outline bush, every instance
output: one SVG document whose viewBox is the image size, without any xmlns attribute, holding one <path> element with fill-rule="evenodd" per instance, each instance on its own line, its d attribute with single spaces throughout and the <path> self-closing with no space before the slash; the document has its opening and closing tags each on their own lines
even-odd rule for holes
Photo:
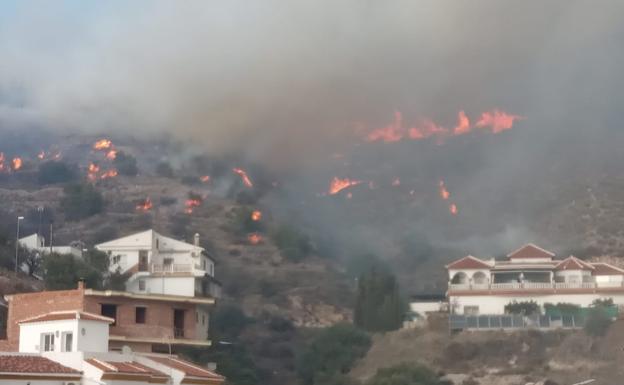
<svg viewBox="0 0 624 385">
<path fill-rule="evenodd" d="M 104 204 L 104 200 L 100 192 L 96 190 L 93 185 L 84 183 L 78 184 L 70 184 L 64 188 L 64 196 L 61 200 L 60 205 L 63 212 L 68 220 L 79 220 L 87 218 L 100 213 L 103 211 Z"/>
<path fill-rule="evenodd" d="M 517 302 L 515 300 L 504 306 L 504 310 L 506 314 L 524 315 L 529 316 L 535 314 L 540 314 L 540 306 L 534 301 L 527 301 Z"/>
<path fill-rule="evenodd" d="M 614 303 L 612 298 L 605 298 L 601 299 L 597 299 L 592 302 L 592 306 L 597 307 L 597 306 L 608 307 L 614 306 Z"/>
<path fill-rule="evenodd" d="M 84 280 L 87 287 L 97 289 L 102 289 L 105 272 L 100 270 L 81 259 L 77 258 L 70 254 L 46 254 L 43 259 L 43 264 L 44 272 L 43 276 L 46 289 L 51 290 L 60 290 L 75 289 L 79 280 Z"/>
<path fill-rule="evenodd" d="M 229 339 L 233 339 L 237 338 L 247 325 L 253 322 L 252 318 L 246 316 L 242 310 L 238 306 L 231 304 L 227 304 L 218 306 L 212 317 L 211 328 L 211 333 L 218 339 L 222 338 Z"/>
<path fill-rule="evenodd" d="M 396 278 L 389 272 L 374 267 L 368 272 L 361 275 L 358 281 L 358 286 L 356 302 L 354 312 L 354 323 L 358 326 L 369 331 L 388 331 L 395 330 L 401 327 L 403 322 L 405 311 L 405 306 L 401 298 Z"/>
<path fill-rule="evenodd" d="M 74 169 L 73 169 L 65 163 L 57 161 L 49 161 L 44 163 L 39 166 L 37 180 L 38 178 L 38 183 L 43 185 L 48 184 L 63 183 L 70 182 L 76 179 L 77 175 Z"/>
<path fill-rule="evenodd" d="M 301 355 L 298 360 L 297 370 L 300 377 L 305 385 L 320 385 L 324 384 L 320 380 L 341 374 L 347 373 L 358 359 L 364 356 L 370 347 L 371 340 L 368 334 L 348 324 L 340 324 L 328 328 L 320 332 L 308 346 Z"/>
<path fill-rule="evenodd" d="M 375 375 L 365 385 L 448 385 L 452 384 L 449 382 L 440 380 L 439 376 L 430 369 L 421 365 L 409 364 L 405 363 L 392 367 L 379 369 Z"/>
<path fill-rule="evenodd" d="M 131 155 L 127 154 L 120 150 L 117 154 L 115 159 L 113 163 L 119 174 L 127 176 L 136 176 L 138 173 L 137 162 L 135 158 Z"/>
<path fill-rule="evenodd" d="M 601 306 L 597 306 L 590 309 L 588 313 L 584 329 L 587 334 L 595 337 L 600 336 L 604 336 L 612 322 L 612 320 L 609 316 L 607 312 L 606 307 Z"/>
<path fill-rule="evenodd" d="M 551 303 L 545 303 L 544 308 L 547 315 L 553 314 L 554 315 L 562 315 L 577 316 L 582 308 L 578 305 L 570 303 L 557 303 L 556 305 Z"/>
<path fill-rule="evenodd" d="M 168 162 L 160 162 L 156 167 L 156 174 L 161 177 L 171 178 L 174 176 L 174 172 L 172 167 L 171 166 Z"/>
<path fill-rule="evenodd" d="M 298 262 L 308 256 L 312 251 L 312 247 L 309 238 L 304 234 L 290 226 L 282 225 L 273 230 L 271 234 L 273 241 L 280 250 L 281 254 L 289 260 L 294 262 Z"/>
</svg>

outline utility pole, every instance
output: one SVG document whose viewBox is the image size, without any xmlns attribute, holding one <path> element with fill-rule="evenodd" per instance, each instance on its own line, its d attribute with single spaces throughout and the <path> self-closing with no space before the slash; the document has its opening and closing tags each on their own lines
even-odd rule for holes
<svg viewBox="0 0 624 385">
<path fill-rule="evenodd" d="M 49 243 L 49 247 L 50 255 L 52 255 L 53 251 L 53 222 L 51 219 L 50 224 L 50 235 L 49 233 L 50 238 Z"/>
<path fill-rule="evenodd" d="M 18 267 L 19 245 L 20 233 L 20 221 L 24 219 L 24 217 L 22 216 L 18 216 L 17 219 L 16 241 L 15 260 L 15 272 L 17 275 Z"/>
</svg>

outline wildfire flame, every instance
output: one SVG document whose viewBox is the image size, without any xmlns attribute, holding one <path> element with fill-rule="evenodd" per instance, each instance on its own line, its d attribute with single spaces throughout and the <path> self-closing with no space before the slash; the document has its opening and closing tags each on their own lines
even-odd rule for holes
<svg viewBox="0 0 624 385">
<path fill-rule="evenodd" d="M 145 200 L 138 204 L 137 203 L 136 209 L 137 211 L 141 211 L 146 212 L 152 209 L 153 205 L 151 200 L 148 196 Z"/>
<path fill-rule="evenodd" d="M 21 169 L 22 165 L 22 159 L 18 157 L 16 157 L 12 159 L 12 167 L 14 171 Z"/>
<path fill-rule="evenodd" d="M 406 127 L 403 123 L 403 118 L 401 112 L 395 110 L 393 122 L 386 126 L 372 131 L 365 136 L 365 140 L 369 142 L 383 141 L 389 143 L 397 142 L 404 139 L 419 140 L 434 138 L 440 143 L 448 136 L 458 136 L 470 133 L 474 127 L 489 130 L 491 133 L 496 134 L 511 129 L 515 121 L 524 118 L 517 115 L 513 115 L 497 109 L 491 111 L 482 113 L 480 119 L 472 126 L 468 117 L 463 110 L 458 112 L 457 123 L 453 129 L 449 129 L 439 125 L 430 119 L 424 119 L 418 125 L 411 127 Z"/>
<path fill-rule="evenodd" d="M 98 173 L 100 171 L 100 167 L 98 165 L 94 163 L 90 163 L 88 167 L 88 173 Z"/>
<path fill-rule="evenodd" d="M 339 177 L 334 177 L 330 184 L 328 193 L 331 195 L 334 195 L 347 188 L 363 183 L 362 181 L 356 180 L 352 180 L 347 178 L 343 179 L 337 178 Z"/>
<path fill-rule="evenodd" d="M 257 210 L 254 210 L 251 214 L 251 219 L 254 221 L 260 221 L 262 219 L 262 215 L 261 211 Z"/>
<path fill-rule="evenodd" d="M 211 179 L 212 178 L 208 175 L 204 175 L 199 178 L 202 183 L 206 183 L 210 181 Z"/>
<path fill-rule="evenodd" d="M 263 240 L 261 235 L 257 233 L 249 233 L 247 237 L 249 243 L 253 245 L 256 245 L 262 242 L 262 240 Z"/>
<path fill-rule="evenodd" d="M 115 149 L 108 151 L 105 156 L 108 160 L 115 160 L 117 156 L 117 150 L 113 150 Z"/>
<path fill-rule="evenodd" d="M 112 169 L 107 171 L 100 176 L 100 179 L 107 179 L 116 177 L 118 174 L 117 170 L 116 169 Z"/>
<path fill-rule="evenodd" d="M 392 186 L 397 187 L 401 185 L 400 177 L 399 179 L 398 177 L 396 178 L 392 181 Z"/>
<path fill-rule="evenodd" d="M 249 188 L 253 187 L 253 184 L 245 171 L 239 168 L 234 168 L 233 171 L 234 173 L 238 174 L 241 178 L 244 184 Z"/>
<path fill-rule="evenodd" d="M 42 160 L 45 159 L 46 154 L 43 150 L 39 152 L 37 156 L 38 158 L 38 159 Z"/>
<path fill-rule="evenodd" d="M 449 210 L 452 215 L 456 215 L 458 214 L 458 210 L 457 205 L 453 203 L 449 206 Z"/>
<path fill-rule="evenodd" d="M 446 188 L 444 181 L 441 180 L 439 183 L 440 197 L 444 200 L 448 200 L 450 197 L 450 193 Z"/>
<path fill-rule="evenodd" d="M 194 209 L 202 204 L 202 200 L 198 198 L 190 198 L 185 201 L 185 213 L 189 214 L 193 213 Z"/>
<path fill-rule="evenodd" d="M 108 139 L 103 139 L 96 141 L 93 145 L 93 149 L 96 150 L 104 150 L 111 149 L 112 145 L 112 142 Z"/>
</svg>

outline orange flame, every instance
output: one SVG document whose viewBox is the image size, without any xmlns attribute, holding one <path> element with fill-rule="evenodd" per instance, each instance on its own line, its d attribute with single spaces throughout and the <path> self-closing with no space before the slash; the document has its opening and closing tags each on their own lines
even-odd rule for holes
<svg viewBox="0 0 624 385">
<path fill-rule="evenodd" d="M 363 183 L 362 181 L 356 180 L 352 180 L 347 178 L 343 179 L 337 178 L 339 177 L 334 177 L 330 184 L 328 193 L 331 195 L 334 195 L 347 188 Z"/>
<path fill-rule="evenodd" d="M 45 159 L 46 154 L 43 150 L 39 152 L 37 156 L 38 158 L 38 159 L 42 160 Z"/>
<path fill-rule="evenodd" d="M 194 208 L 199 207 L 202 203 L 203 202 L 199 199 L 187 199 L 185 202 L 185 213 L 189 214 L 193 213 L 194 209 Z"/>
<path fill-rule="evenodd" d="M 508 130 L 512 128 L 515 120 L 523 119 L 523 117 L 516 115 L 507 114 L 506 112 L 495 109 L 493 111 L 487 112 L 482 113 L 480 118 L 477 122 L 475 126 L 481 128 L 489 127 L 492 133 L 499 133 Z"/>
<path fill-rule="evenodd" d="M 400 177 L 399 179 L 398 177 L 396 178 L 392 181 L 392 186 L 397 187 L 401 185 Z"/>
<path fill-rule="evenodd" d="M 117 156 L 117 150 L 113 150 L 115 149 L 108 151 L 105 156 L 108 160 L 115 160 Z"/>
<path fill-rule="evenodd" d="M 450 197 L 450 193 L 446 188 L 444 181 L 441 180 L 439 183 L 440 193 L 441 198 L 444 200 L 448 200 Z"/>
<path fill-rule="evenodd" d="M 12 167 L 14 171 L 21 169 L 22 165 L 22 159 L 18 157 L 12 159 Z"/>
<path fill-rule="evenodd" d="M 461 135 L 469 133 L 471 129 L 470 122 L 469 118 L 468 118 L 463 110 L 461 110 L 458 114 L 458 122 L 456 126 L 453 131 L 454 135 Z"/>
<path fill-rule="evenodd" d="M 404 135 L 404 130 L 402 126 L 402 115 L 400 111 L 395 111 L 394 116 L 394 120 L 391 124 L 387 126 L 373 131 L 367 135 L 366 140 L 370 142 L 380 141 L 387 142 L 396 142 L 402 140 Z"/>
<path fill-rule="evenodd" d="M 5 158 L 4 153 L 2 152 L 0 152 L 0 171 L 4 171 L 5 169 L 5 164 L 4 166 Z"/>
<path fill-rule="evenodd" d="M 244 184 L 249 188 L 253 187 L 253 184 L 245 171 L 239 168 L 234 168 L 233 171 L 234 172 L 240 176 Z"/>
<path fill-rule="evenodd" d="M 254 221 L 260 221 L 262 219 L 262 215 L 261 211 L 257 210 L 254 210 L 251 214 L 251 219 Z"/>
<path fill-rule="evenodd" d="M 202 183 L 206 183 L 210 181 L 211 179 L 212 178 L 208 175 L 204 175 L 199 178 Z"/>
<path fill-rule="evenodd" d="M 96 141 L 93 145 L 93 149 L 96 150 L 103 150 L 110 149 L 112 146 L 112 142 L 108 139 L 103 139 Z"/>
<path fill-rule="evenodd" d="M 141 211 L 146 212 L 152 209 L 153 205 L 151 200 L 148 196 L 144 201 L 138 204 L 137 203 L 136 209 L 137 211 Z"/>
<path fill-rule="evenodd" d="M 88 167 L 88 172 L 91 173 L 98 173 L 100 171 L 100 167 L 94 163 L 90 163 Z"/>
<path fill-rule="evenodd" d="M 452 215 L 457 215 L 458 213 L 458 209 L 456 205 L 454 203 L 449 206 L 449 210 Z"/>
<path fill-rule="evenodd" d="M 261 235 L 257 233 L 249 233 L 247 237 L 249 243 L 253 245 L 256 245 L 262 242 L 262 240 L 263 240 Z"/>
<path fill-rule="evenodd" d="M 116 169 L 112 169 L 107 171 L 100 176 L 100 179 L 107 179 L 116 177 L 118 174 L 117 170 Z"/>
</svg>

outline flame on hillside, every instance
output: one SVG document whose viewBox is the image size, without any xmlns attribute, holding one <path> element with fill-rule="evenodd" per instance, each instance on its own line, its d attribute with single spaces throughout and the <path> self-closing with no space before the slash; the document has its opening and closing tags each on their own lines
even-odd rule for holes
<svg viewBox="0 0 624 385">
<path fill-rule="evenodd" d="M 46 152 L 42 150 L 38 153 L 37 158 L 41 160 L 44 160 L 46 156 Z"/>
<path fill-rule="evenodd" d="M 100 174 L 100 179 L 106 179 L 113 178 L 117 176 L 118 176 L 118 171 L 115 169 L 110 169 L 102 174 L 101 176 Z"/>
<path fill-rule="evenodd" d="M 108 151 L 105 156 L 108 160 L 115 160 L 117 156 L 117 150 L 113 150 L 115 149 Z"/>
<path fill-rule="evenodd" d="M 212 178 L 208 175 L 204 175 L 199 178 L 202 183 L 208 183 L 211 179 Z"/>
<path fill-rule="evenodd" d="M 153 208 L 153 204 L 150 198 L 148 196 L 145 200 L 136 205 L 136 207 L 135 207 L 137 211 L 147 212 L 151 210 Z"/>
<path fill-rule="evenodd" d="M 203 202 L 203 198 L 199 195 L 191 192 L 190 194 L 189 192 L 188 198 L 185 202 L 185 213 L 190 214 L 192 214 L 195 208 L 200 206 Z"/>
<path fill-rule="evenodd" d="M 16 157 L 12 159 L 12 169 L 15 171 L 20 170 L 22 167 L 22 159 L 18 157 Z"/>
<path fill-rule="evenodd" d="M 260 234 L 256 233 L 249 233 L 247 237 L 248 242 L 252 245 L 256 245 L 260 244 L 263 240 L 262 236 Z"/>
<path fill-rule="evenodd" d="M 450 193 L 447 189 L 443 180 L 442 179 L 439 183 L 439 189 L 440 197 L 444 200 L 448 200 L 450 197 Z"/>
<path fill-rule="evenodd" d="M 260 221 L 262 218 L 262 212 L 258 210 L 253 210 L 251 214 L 251 219 L 254 221 Z"/>
<path fill-rule="evenodd" d="M 103 139 L 96 141 L 93 145 L 93 149 L 96 150 L 106 150 L 111 149 L 113 144 L 112 144 L 111 140 L 107 139 Z"/>
<path fill-rule="evenodd" d="M 335 176 L 330 183 L 328 192 L 330 195 L 334 195 L 347 188 L 363 183 L 362 181 L 348 179 L 350 178 L 341 179 Z"/>
<path fill-rule="evenodd" d="M 241 179 L 245 186 L 246 186 L 249 188 L 253 187 L 253 184 L 245 171 L 239 168 L 235 168 L 234 167 L 233 172 L 237 174 L 241 177 Z"/>
<path fill-rule="evenodd" d="M 401 112 L 395 110 L 393 122 L 386 126 L 372 131 L 365 136 L 365 140 L 369 142 L 375 142 L 379 141 L 391 143 L 400 141 L 404 139 L 419 140 L 434 138 L 441 144 L 446 137 L 464 135 L 472 132 L 475 127 L 496 134 L 511 129 L 515 121 L 524 118 L 518 115 L 509 114 L 499 109 L 494 109 L 487 112 L 483 112 L 480 117 L 474 125 L 472 125 L 469 118 L 463 110 L 458 112 L 457 122 L 454 128 L 450 129 L 439 125 L 430 119 L 424 119 L 417 125 L 410 127 L 405 127 Z"/>
<path fill-rule="evenodd" d="M 458 214 L 458 210 L 457 205 L 453 203 L 449 206 L 449 210 L 452 215 L 456 215 Z"/>
</svg>

